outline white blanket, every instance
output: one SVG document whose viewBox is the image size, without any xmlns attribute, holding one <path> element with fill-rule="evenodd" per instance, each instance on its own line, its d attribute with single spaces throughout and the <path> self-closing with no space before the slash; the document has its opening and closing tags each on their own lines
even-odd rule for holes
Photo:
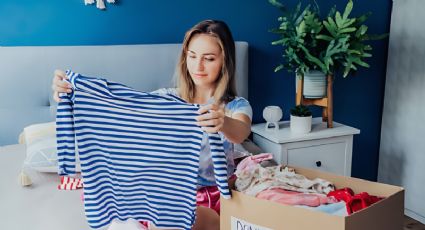
<svg viewBox="0 0 425 230">
<path fill-rule="evenodd" d="M 11 229 L 46 230 L 83 230 L 90 229 L 86 222 L 83 206 L 81 199 L 81 190 L 73 191 L 61 191 L 57 189 L 58 181 L 59 183 L 57 174 L 38 173 L 32 178 L 34 183 L 31 187 L 22 187 L 18 182 L 18 177 L 25 155 L 25 145 L 8 145 L 0 148 L 0 229 Z"/>
</svg>

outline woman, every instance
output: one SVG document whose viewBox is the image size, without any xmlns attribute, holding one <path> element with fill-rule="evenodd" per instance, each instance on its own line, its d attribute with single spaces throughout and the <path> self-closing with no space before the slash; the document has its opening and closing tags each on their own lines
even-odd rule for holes
<svg viewBox="0 0 425 230">
<path fill-rule="evenodd" d="M 197 123 L 206 132 L 219 132 L 224 141 L 224 147 L 228 163 L 228 176 L 230 177 L 234 170 L 233 155 L 233 144 L 242 142 L 249 136 L 252 117 L 252 109 L 247 100 L 236 96 L 235 77 L 235 47 L 232 35 L 228 27 L 224 22 L 215 20 L 206 20 L 197 24 L 186 33 L 178 66 L 177 88 L 164 88 L 152 92 L 159 94 L 172 94 L 180 97 L 190 103 L 194 103 L 203 105 L 198 111 Z M 193 229 L 219 229 L 219 194 L 215 180 L 211 155 L 206 134 L 204 134 L 203 142 L 201 147 L 197 199 L 197 216 Z M 57 70 L 53 79 L 54 100 L 59 101 L 58 92 L 71 92 L 69 84 L 63 81 L 65 75 L 64 71 Z"/>
</svg>

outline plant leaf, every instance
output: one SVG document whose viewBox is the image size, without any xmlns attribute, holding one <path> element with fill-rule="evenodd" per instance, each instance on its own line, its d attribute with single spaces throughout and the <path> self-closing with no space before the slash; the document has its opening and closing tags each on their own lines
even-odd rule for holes
<svg viewBox="0 0 425 230">
<path fill-rule="evenodd" d="M 360 55 L 361 55 L 361 51 L 352 49 L 347 50 L 347 53 L 351 54 Z"/>
<path fill-rule="evenodd" d="M 332 41 L 334 38 L 330 36 L 321 34 L 315 36 L 317 37 L 315 38 L 327 41 Z"/>
<path fill-rule="evenodd" d="M 371 49 L 373 48 L 369 45 L 365 45 L 367 46 L 364 46 L 364 50 L 367 51 L 373 50 Z"/>
<path fill-rule="evenodd" d="M 314 57 L 303 45 L 301 48 L 304 52 L 308 60 L 309 60 L 316 64 L 319 68 L 323 70 L 323 72 L 327 72 L 326 69 L 326 68 L 325 64 L 316 57 Z"/>
<path fill-rule="evenodd" d="M 286 11 L 286 7 L 281 3 L 276 0 L 269 0 L 269 3 L 276 7 L 280 10 L 282 11 Z"/>
<path fill-rule="evenodd" d="M 341 15 L 340 12 L 336 12 L 335 19 L 336 23 L 339 28 L 343 27 L 343 23 L 344 24 L 342 17 L 341 19 Z"/>
<path fill-rule="evenodd" d="M 354 1 L 350 0 L 349 1 L 346 6 L 345 10 L 343 14 L 343 18 L 346 19 L 347 19 L 353 8 L 353 2 Z"/>
<path fill-rule="evenodd" d="M 285 39 L 280 39 L 282 40 L 277 40 L 272 42 L 271 44 L 273 45 L 277 45 L 284 44 L 285 43 Z"/>
<path fill-rule="evenodd" d="M 343 27 L 342 25 L 343 28 L 351 26 L 356 20 L 354 19 L 344 19 L 343 22 Z"/>
<path fill-rule="evenodd" d="M 361 25 L 357 31 L 356 30 L 356 34 L 355 36 L 359 38 L 360 37 L 366 33 L 368 29 L 369 28 L 365 25 Z"/>
<path fill-rule="evenodd" d="M 364 62 L 359 58 L 354 58 L 353 60 L 353 64 L 354 63 L 363 67 L 368 68 L 371 66 L 365 62 Z"/>
<path fill-rule="evenodd" d="M 374 34 L 370 34 L 366 36 L 365 40 L 378 40 L 383 39 L 387 37 L 388 37 L 389 34 L 387 33 L 378 35 Z"/>
<path fill-rule="evenodd" d="M 340 30 L 339 29 L 339 34 L 348 33 L 350 33 L 356 31 L 356 28 L 354 27 L 346 27 L 348 28 L 344 28 Z"/>
<path fill-rule="evenodd" d="M 336 13 L 336 5 L 334 5 L 330 10 L 326 18 L 331 17 Z"/>
<path fill-rule="evenodd" d="M 370 12 L 368 12 L 356 18 L 356 22 L 359 24 L 360 24 L 366 21 L 371 14 L 373 13 Z"/>
<path fill-rule="evenodd" d="M 351 69 L 351 65 L 352 67 L 351 61 L 350 63 L 346 65 L 344 69 L 343 76 L 345 79 L 347 77 Z"/>
<path fill-rule="evenodd" d="M 278 65 L 274 70 L 274 72 L 277 72 L 283 69 L 284 67 L 284 65 L 282 64 Z"/>
<path fill-rule="evenodd" d="M 364 52 L 361 56 L 364 57 L 372 57 L 372 54 Z"/>
<path fill-rule="evenodd" d="M 334 38 L 336 38 L 338 36 L 336 32 L 335 31 L 334 27 L 327 21 L 323 21 L 323 24 L 327 30 L 332 36 Z M 329 17 L 328 20 L 330 19 Z"/>
<path fill-rule="evenodd" d="M 336 31 L 337 27 L 337 26 L 335 22 L 332 17 L 329 17 L 328 20 L 328 22 L 333 30 Z"/>
</svg>

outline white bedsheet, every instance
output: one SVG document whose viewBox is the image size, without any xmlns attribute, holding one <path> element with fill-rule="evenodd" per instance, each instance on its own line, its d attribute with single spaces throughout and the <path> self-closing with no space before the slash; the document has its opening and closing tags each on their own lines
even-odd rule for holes
<svg viewBox="0 0 425 230">
<path fill-rule="evenodd" d="M 90 229 L 86 222 L 84 212 L 83 203 L 80 197 L 83 190 L 71 191 L 59 191 L 57 187 L 59 180 L 57 174 L 35 173 L 31 173 L 34 184 L 30 187 L 22 187 L 18 181 L 18 177 L 25 155 L 25 145 L 9 145 L 0 147 L 0 229 L 9 230 L 83 230 Z"/>
<path fill-rule="evenodd" d="M 71 191 L 61 191 L 56 188 L 59 182 L 58 174 L 35 173 L 31 174 L 34 184 L 30 187 L 23 187 L 18 183 L 18 178 L 25 155 L 25 145 L 9 145 L 5 146 L 0 146 L 0 230 L 90 230 L 84 214 L 83 203 L 80 197 L 83 190 Z M 263 151 L 251 141 L 246 141 L 237 149 L 254 153 L 259 153 Z"/>
</svg>

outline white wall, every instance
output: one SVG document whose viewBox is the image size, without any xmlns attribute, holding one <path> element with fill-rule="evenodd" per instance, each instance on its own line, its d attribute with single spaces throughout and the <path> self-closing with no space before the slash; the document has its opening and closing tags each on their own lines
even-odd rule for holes
<svg viewBox="0 0 425 230">
<path fill-rule="evenodd" d="M 406 214 L 424 223 L 425 217 L 425 91 L 425 0 L 397 0 L 393 2 L 388 63 L 382 124 L 378 180 L 385 183 L 399 185 L 405 188 L 405 202 Z"/>
</svg>

